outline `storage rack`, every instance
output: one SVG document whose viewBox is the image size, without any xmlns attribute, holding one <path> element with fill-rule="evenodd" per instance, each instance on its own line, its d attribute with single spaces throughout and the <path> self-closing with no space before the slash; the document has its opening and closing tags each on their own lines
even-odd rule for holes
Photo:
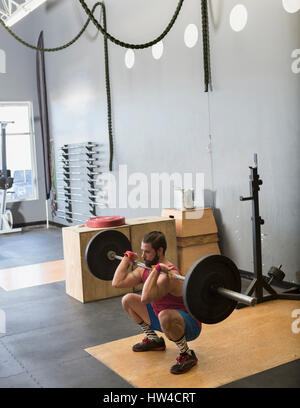
<svg viewBox="0 0 300 408">
<path fill-rule="evenodd" d="M 87 218 L 92 216 L 96 216 L 97 207 L 105 207 L 105 203 L 97 201 L 97 197 L 96 193 L 100 191 L 96 186 L 97 177 L 101 174 L 100 167 L 100 160 L 99 156 L 100 152 L 98 144 L 90 142 L 75 144 L 64 144 L 59 150 L 59 159 L 60 165 L 57 172 L 58 177 L 56 181 L 61 182 L 58 186 L 57 206 L 64 207 L 56 209 L 58 213 L 57 217 L 65 220 L 69 223 L 77 222 L 81 222 L 85 223 Z"/>
</svg>

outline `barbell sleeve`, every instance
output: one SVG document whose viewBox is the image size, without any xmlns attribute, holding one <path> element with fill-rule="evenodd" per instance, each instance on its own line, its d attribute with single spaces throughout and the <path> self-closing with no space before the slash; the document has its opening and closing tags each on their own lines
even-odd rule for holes
<svg viewBox="0 0 300 408">
<path fill-rule="evenodd" d="M 249 306 L 255 306 L 257 302 L 257 299 L 253 297 L 248 296 L 222 287 L 218 287 L 217 289 L 216 287 L 216 292 L 225 297 L 229 299 L 234 300 L 240 303 L 242 303 Z"/>
<path fill-rule="evenodd" d="M 249 306 L 255 306 L 257 302 L 257 299 L 253 297 L 248 296 L 222 287 L 218 287 L 214 290 L 222 296 L 227 298 Z M 140 262 L 134 261 L 133 263 L 137 265 L 146 269 L 152 270 L 152 268 L 148 267 L 144 264 Z M 180 280 L 185 280 L 185 277 L 181 275 L 173 273 L 172 276 L 173 277 Z M 114 252 L 112 255 L 115 259 L 122 260 L 124 257 L 117 255 Z M 160 273 L 164 274 L 168 276 L 170 276 L 168 274 L 162 271 Z"/>
</svg>

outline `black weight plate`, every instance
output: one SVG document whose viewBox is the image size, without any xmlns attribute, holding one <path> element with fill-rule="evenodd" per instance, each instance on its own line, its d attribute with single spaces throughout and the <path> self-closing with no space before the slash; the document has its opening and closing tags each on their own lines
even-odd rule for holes
<svg viewBox="0 0 300 408">
<path fill-rule="evenodd" d="M 190 268 L 184 280 L 183 295 L 185 307 L 192 316 L 199 321 L 208 324 L 214 324 L 220 322 L 228 317 L 236 307 L 237 303 L 236 301 L 228 299 L 213 291 L 212 287 L 222 287 L 241 293 L 241 280 L 239 271 L 235 264 L 227 257 L 220 255 L 207 255 L 194 263 Z"/>
<path fill-rule="evenodd" d="M 112 230 L 104 230 L 95 235 L 89 242 L 86 248 L 85 255 L 85 259 L 89 270 L 96 278 L 107 281 L 111 281 L 112 280 L 116 269 L 121 261 L 118 260 L 110 260 L 107 255 L 109 251 L 114 251 L 116 255 L 123 256 L 124 252 L 131 249 L 131 244 L 127 237 L 122 233 L 116 230 L 110 229 Z"/>
</svg>

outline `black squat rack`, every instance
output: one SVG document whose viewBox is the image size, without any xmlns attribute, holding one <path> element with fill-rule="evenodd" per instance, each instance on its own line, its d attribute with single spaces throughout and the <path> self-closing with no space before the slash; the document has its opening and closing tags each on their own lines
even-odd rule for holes
<svg viewBox="0 0 300 408">
<path fill-rule="evenodd" d="M 299 288 L 295 287 L 281 293 L 277 293 L 273 287 L 270 284 L 273 279 L 282 280 L 285 275 L 281 270 L 281 266 L 278 268 L 272 266 L 269 272 L 270 280 L 268 281 L 263 277 L 262 270 L 262 260 L 261 237 L 261 227 L 264 223 L 264 221 L 259 214 L 259 195 L 260 187 L 263 183 L 258 174 L 257 158 L 257 154 L 254 154 L 254 167 L 249 166 L 250 170 L 250 197 L 245 197 L 241 196 L 239 200 L 244 201 L 252 200 L 252 224 L 253 246 L 254 278 L 250 284 L 245 294 L 246 295 L 251 296 L 254 292 L 254 295 L 257 299 L 257 303 L 261 303 L 270 300 L 279 299 L 300 300 Z M 263 290 L 268 291 L 268 295 L 264 295 Z M 244 307 L 244 304 L 239 304 L 238 308 Z"/>
</svg>

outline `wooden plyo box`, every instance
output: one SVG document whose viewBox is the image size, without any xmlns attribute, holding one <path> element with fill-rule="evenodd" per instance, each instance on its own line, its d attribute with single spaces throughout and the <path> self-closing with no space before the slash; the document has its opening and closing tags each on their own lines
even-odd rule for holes
<svg viewBox="0 0 300 408">
<path fill-rule="evenodd" d="M 98 228 L 89 228 L 85 226 L 71 226 L 62 229 L 63 237 L 64 260 L 66 284 L 66 293 L 76 299 L 83 303 L 116 296 L 120 296 L 124 294 L 132 291 L 132 289 L 117 289 L 112 287 L 111 282 L 98 279 L 91 274 L 85 262 L 85 253 L 87 245 L 94 235 L 95 235 L 104 229 Z M 130 240 L 130 229 L 127 225 L 113 228 L 121 232 Z"/>
<path fill-rule="evenodd" d="M 199 259 L 206 255 L 211 254 L 220 254 L 219 246 L 217 242 L 211 243 L 202 245 L 198 245 L 186 247 L 178 247 L 178 257 L 179 261 L 178 266 L 183 275 L 186 275 L 189 269 L 193 264 L 195 262 Z"/>
<path fill-rule="evenodd" d="M 111 282 L 98 279 L 91 274 L 85 262 L 85 253 L 87 245 L 94 235 L 104 229 L 98 228 L 89 228 L 85 226 L 73 226 L 63 228 L 63 241 L 65 266 L 66 286 L 66 293 L 75 298 L 83 303 L 116 296 L 120 296 L 126 293 L 141 290 L 142 284 L 132 289 L 117 289 L 112 287 Z M 138 260 L 143 262 L 140 257 L 141 253 L 141 242 L 144 235 L 150 231 L 159 230 L 165 234 L 167 241 L 167 248 L 166 255 L 171 262 L 177 265 L 177 250 L 175 220 L 164 217 L 145 217 L 143 218 L 126 219 L 126 224 L 122 226 L 111 228 L 120 231 L 130 240 L 133 252 L 137 252 L 139 256 Z"/>
<path fill-rule="evenodd" d="M 217 226 L 211 208 L 207 208 L 203 209 L 188 210 L 166 209 L 162 209 L 162 215 L 175 219 L 176 225 L 178 260 L 178 266 L 182 274 L 185 276 L 192 264 L 202 257 L 209 254 L 220 254 L 220 250 L 218 244 L 218 239 Z"/>
<path fill-rule="evenodd" d="M 164 217 L 174 218 L 176 225 L 176 237 L 187 237 L 203 235 L 217 233 L 217 226 L 214 218 L 213 213 L 211 208 L 197 209 L 198 208 L 191 210 L 163 209 L 161 215 Z"/>
</svg>

